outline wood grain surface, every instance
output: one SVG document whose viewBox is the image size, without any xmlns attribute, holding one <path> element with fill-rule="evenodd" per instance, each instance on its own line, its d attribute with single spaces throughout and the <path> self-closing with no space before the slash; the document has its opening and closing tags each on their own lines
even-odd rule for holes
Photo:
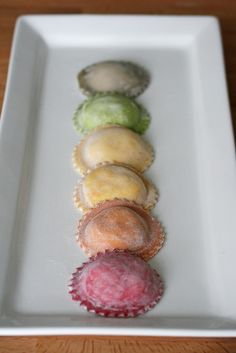
<svg viewBox="0 0 236 353">
<path fill-rule="evenodd" d="M 18 0 L 0 0 L 0 106 L 2 103 L 5 86 L 11 44 L 15 21 L 18 16 L 26 14 L 68 14 L 73 13 L 142 14 L 177 14 L 210 15 L 217 16 L 220 20 L 224 47 L 226 70 L 234 131 L 236 130 L 236 0 L 230 0 L 108 0 L 40 0 L 36 1 Z M 188 338 L 134 337 L 80 336 L 62 337 L 0 337 L 0 353 L 84 353 L 152 353 L 156 352 L 171 353 L 236 353 L 236 339 L 231 338 L 225 339 Z"/>
</svg>

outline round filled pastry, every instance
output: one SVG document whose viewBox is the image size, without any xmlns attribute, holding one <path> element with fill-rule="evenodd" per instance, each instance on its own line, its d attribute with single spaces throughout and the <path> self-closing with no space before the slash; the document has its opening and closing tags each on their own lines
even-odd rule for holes
<svg viewBox="0 0 236 353">
<path fill-rule="evenodd" d="M 87 133 L 99 126 L 110 124 L 120 125 L 129 128 L 134 131 L 141 134 L 145 132 L 149 125 L 150 119 L 148 112 L 140 105 L 131 98 L 117 94 L 111 93 L 109 94 L 98 94 L 90 97 L 81 104 L 75 112 L 73 118 L 73 124 L 76 131 L 82 133 Z"/>
<path fill-rule="evenodd" d="M 72 299 L 79 302 L 81 306 L 85 308 L 89 311 L 105 317 L 133 317 L 145 313 L 155 306 L 162 296 L 163 292 L 163 285 L 159 274 L 144 261 L 141 258 L 126 251 L 121 251 L 115 250 L 111 252 L 100 253 L 95 257 L 90 258 L 88 262 L 84 263 L 81 267 L 78 267 L 72 275 L 72 278 L 69 286 Z"/>
<path fill-rule="evenodd" d="M 99 203 L 103 201 L 117 199 L 124 199 L 133 201 L 147 209 L 154 207 L 157 199 L 157 192 L 153 184 L 135 170 L 126 166 L 115 164 L 103 164 L 105 165 L 98 166 L 87 173 L 82 179 L 76 187 L 74 193 L 74 202 L 75 206 L 85 212 L 94 207 Z"/>
<path fill-rule="evenodd" d="M 89 257 L 95 255 L 100 252 L 117 249 L 124 250 L 128 250 L 138 255 L 147 261 L 155 255 L 163 245 L 164 239 L 164 232 L 161 225 L 158 220 L 154 218 L 151 214 L 140 206 L 133 202 L 124 200 L 113 200 L 101 203 L 95 208 L 86 213 L 82 218 L 79 223 L 77 235 L 77 241 L 83 250 Z"/>
<path fill-rule="evenodd" d="M 150 144 L 141 138 L 140 135 L 130 130 L 130 129 L 115 125 L 107 125 L 102 127 L 97 128 L 90 133 L 86 135 L 84 139 L 79 143 L 81 144 L 75 146 L 72 157 L 73 166 L 79 173 L 83 175 L 89 170 L 95 168 L 98 164 L 106 162 L 113 163 L 120 163 L 128 165 L 143 173 L 150 165 L 153 159 L 153 150 Z"/>
<path fill-rule="evenodd" d="M 150 80 L 148 73 L 143 68 L 136 64 L 130 62 L 120 61 L 111 61 L 104 61 L 93 64 L 83 69 L 78 75 L 78 79 L 80 88 L 83 94 L 90 96 L 90 95 L 102 92 L 104 93 L 115 92 L 131 97 L 135 97 L 141 94 L 145 89 L 148 85 Z"/>
</svg>

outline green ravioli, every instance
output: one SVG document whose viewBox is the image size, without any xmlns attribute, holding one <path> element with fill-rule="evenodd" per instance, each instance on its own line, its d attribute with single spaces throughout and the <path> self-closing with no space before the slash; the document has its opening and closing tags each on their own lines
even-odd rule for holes
<svg viewBox="0 0 236 353">
<path fill-rule="evenodd" d="M 116 94 L 97 94 L 92 96 L 86 100 L 79 106 L 74 115 L 73 120 L 74 126 L 77 131 L 81 133 L 86 133 L 92 130 L 98 126 L 111 124 L 124 126 L 138 133 L 143 134 L 149 126 L 150 121 L 150 117 L 147 111 L 142 106 L 138 104 L 132 99 L 122 95 Z"/>
</svg>

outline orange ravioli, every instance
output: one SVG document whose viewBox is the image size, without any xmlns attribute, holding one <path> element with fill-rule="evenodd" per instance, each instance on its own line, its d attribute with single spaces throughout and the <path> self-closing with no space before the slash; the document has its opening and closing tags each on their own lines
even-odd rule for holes
<svg viewBox="0 0 236 353">
<path fill-rule="evenodd" d="M 112 200 L 116 198 L 121 199 L 126 199 L 137 203 L 148 209 L 155 205 L 157 197 L 157 192 L 154 186 L 144 177 L 133 169 L 126 166 L 111 164 L 105 164 L 107 165 L 102 165 L 90 171 L 81 181 L 76 188 L 74 194 L 74 202 L 76 207 L 85 211 L 96 206 L 99 203 L 106 200 Z"/>
<path fill-rule="evenodd" d="M 159 222 L 148 212 L 138 205 L 136 203 L 124 200 L 113 200 L 101 203 L 95 208 L 90 210 L 81 220 L 78 227 L 77 240 L 81 247 L 88 256 L 93 256 L 100 252 L 117 249 L 124 250 L 128 250 L 140 256 L 145 260 L 148 260 L 158 252 L 162 246 L 164 241 L 164 232 Z"/>
<path fill-rule="evenodd" d="M 81 141 L 79 145 L 75 146 L 72 157 L 73 164 L 74 168 L 82 174 L 85 174 L 88 170 L 93 168 L 100 163 L 108 162 L 111 163 L 120 163 L 129 165 L 137 170 L 137 171 L 142 172 L 152 163 L 153 157 L 153 150 L 150 144 L 143 140 L 140 135 L 127 128 L 115 125 L 107 125 L 102 127 L 97 128 L 90 133 Z"/>
</svg>

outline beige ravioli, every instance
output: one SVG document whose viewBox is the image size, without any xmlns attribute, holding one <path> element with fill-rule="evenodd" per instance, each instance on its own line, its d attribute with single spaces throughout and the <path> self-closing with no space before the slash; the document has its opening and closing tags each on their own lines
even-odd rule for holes
<svg viewBox="0 0 236 353">
<path fill-rule="evenodd" d="M 155 187 L 144 177 L 133 169 L 125 166 L 111 164 L 101 165 L 87 173 L 76 188 L 74 194 L 74 205 L 84 211 L 94 207 L 99 203 L 106 200 L 120 199 L 124 199 L 136 202 L 145 208 L 148 209 L 154 206 L 156 202 L 157 194 Z"/>
<path fill-rule="evenodd" d="M 151 163 L 153 159 L 153 150 L 149 143 L 145 141 L 136 133 L 129 129 L 119 126 L 113 126 L 109 126 L 99 127 L 85 137 L 81 142 L 81 143 L 74 148 L 72 159 L 74 168 L 83 175 L 90 169 L 92 169 L 98 164 L 106 162 L 113 163 L 120 163 L 129 165 L 142 173 Z"/>
</svg>

